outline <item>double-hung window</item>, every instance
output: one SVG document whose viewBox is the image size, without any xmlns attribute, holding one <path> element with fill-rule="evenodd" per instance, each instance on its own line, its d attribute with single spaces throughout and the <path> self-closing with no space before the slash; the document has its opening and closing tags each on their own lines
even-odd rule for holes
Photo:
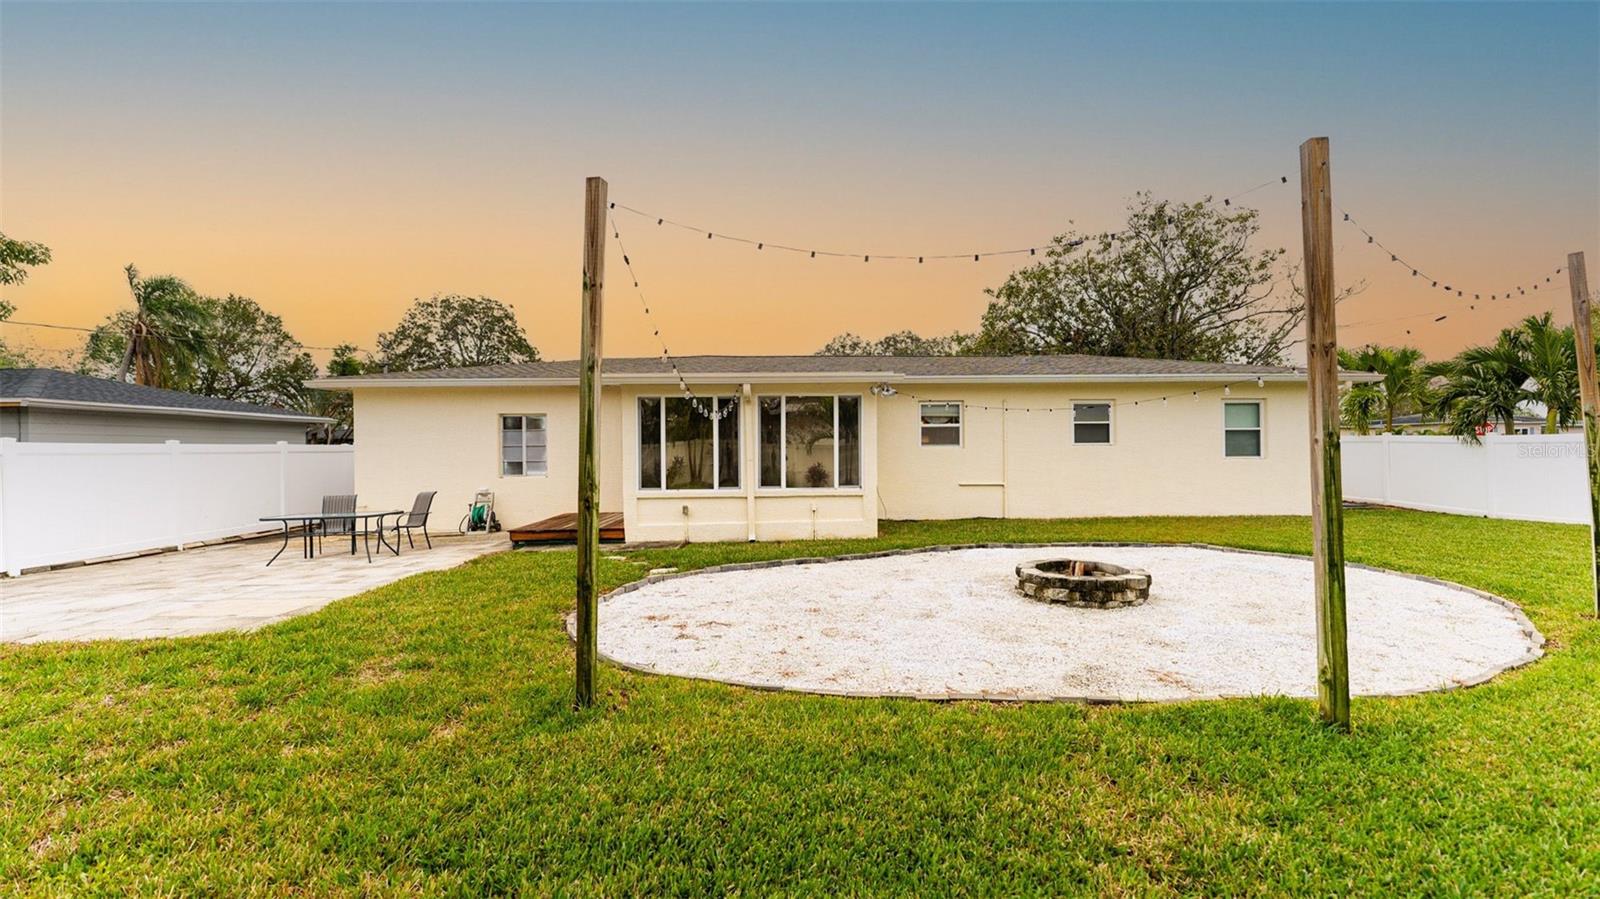
<svg viewBox="0 0 1600 899">
<path fill-rule="evenodd" d="M 638 402 L 639 440 L 639 485 L 640 489 L 693 490 L 736 489 L 741 487 L 738 398 L 733 396 L 699 398 L 699 407 L 688 397 L 641 397 Z"/>
<path fill-rule="evenodd" d="M 857 395 L 821 396 L 765 396 L 759 402 L 760 486 L 770 488 L 844 488 L 861 486 L 861 397 Z"/>
<path fill-rule="evenodd" d="M 1261 457 L 1263 453 L 1263 403 L 1259 400 L 1227 401 L 1223 403 L 1224 417 L 1224 449 L 1226 457 Z"/>
<path fill-rule="evenodd" d="M 546 418 L 543 414 L 527 415 L 500 415 L 500 432 L 501 476 L 543 475 L 547 473 L 547 441 Z"/>
<path fill-rule="evenodd" d="M 962 437 L 962 405 L 957 402 L 924 402 L 919 405 L 921 445 L 926 446 L 960 446 Z"/>
<path fill-rule="evenodd" d="M 1099 401 L 1097 402 L 1074 402 L 1073 407 L 1073 444 L 1110 444 L 1112 440 L 1112 403 Z"/>
</svg>

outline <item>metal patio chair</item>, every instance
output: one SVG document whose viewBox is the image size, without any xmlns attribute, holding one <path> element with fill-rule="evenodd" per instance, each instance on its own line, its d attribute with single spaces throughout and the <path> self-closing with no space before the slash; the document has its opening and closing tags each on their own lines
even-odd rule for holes
<svg viewBox="0 0 1600 899">
<path fill-rule="evenodd" d="M 354 545 L 355 519 L 340 517 L 322 519 L 317 522 L 318 542 L 318 552 L 322 551 L 322 538 L 326 535 L 342 536 L 348 534 L 352 536 L 352 549 Z M 354 513 L 356 509 L 357 495 L 323 495 L 321 509 L 322 513 Z"/>
<path fill-rule="evenodd" d="M 403 518 L 397 519 L 394 527 L 397 547 L 400 532 L 404 531 L 409 546 L 414 549 L 413 530 L 420 529 L 424 535 L 426 546 L 431 550 L 431 538 L 427 530 L 427 524 L 433 500 L 436 495 L 436 490 L 417 493 L 410 513 Z"/>
</svg>

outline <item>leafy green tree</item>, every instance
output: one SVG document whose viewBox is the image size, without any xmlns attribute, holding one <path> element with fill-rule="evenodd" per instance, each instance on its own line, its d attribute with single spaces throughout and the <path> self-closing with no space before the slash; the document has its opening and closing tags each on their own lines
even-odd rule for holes
<svg viewBox="0 0 1600 899">
<path fill-rule="evenodd" d="M 48 264 L 51 260 L 51 252 L 48 247 L 41 243 L 8 238 L 4 233 L 0 233 L 0 286 L 9 286 L 20 285 L 26 282 L 32 268 Z"/>
<path fill-rule="evenodd" d="M 32 358 L 26 351 L 9 346 L 4 339 L 4 335 L 0 335 L 0 369 L 33 367 L 34 363 Z M 0 322 L 6 321 L 15 312 L 15 307 L 4 300 L 0 300 Z"/>
<path fill-rule="evenodd" d="M 13 239 L 0 232 L 0 286 L 20 285 L 26 282 L 31 268 L 48 264 L 51 258 L 50 249 L 41 243 Z M 18 368 L 33 366 L 33 360 L 26 352 L 9 347 L 0 334 L 0 368 Z M 8 320 L 15 311 L 15 306 L 0 298 L 0 322 Z"/>
<path fill-rule="evenodd" d="M 429 299 L 415 301 L 394 329 L 378 337 L 378 363 L 385 370 L 407 371 L 537 361 L 539 354 L 527 337 L 510 307 L 493 298 L 482 296 L 437 295 Z"/>
<path fill-rule="evenodd" d="M 202 297 L 178 277 L 142 278 L 131 265 L 127 270 L 135 306 L 114 313 L 87 338 L 79 368 L 84 373 L 125 381 L 131 367 L 137 383 L 251 403 L 299 409 L 308 401 L 305 382 L 318 373 L 314 361 L 276 315 L 268 312 L 250 298 L 230 294 L 224 298 Z"/>
<path fill-rule="evenodd" d="M 1512 340 L 1522 353 L 1525 367 L 1532 381 L 1528 388 L 1529 396 L 1546 407 L 1545 434 L 1555 434 L 1578 419 L 1580 407 L 1575 337 L 1572 327 L 1559 328 L 1554 325 L 1552 313 L 1546 312 L 1538 316 L 1528 316 L 1512 334 Z"/>
<path fill-rule="evenodd" d="M 1279 272 L 1283 249 L 1252 249 L 1251 242 L 1260 228 L 1255 210 L 1221 207 L 1208 200 L 1179 204 L 1139 194 L 1129 206 L 1126 228 L 1117 237 L 1069 232 L 1056 236 L 1043 261 L 1012 273 L 1001 286 L 987 292 L 992 299 L 970 351 L 988 354 L 1086 354 L 1224 362 L 1281 363 L 1299 331 L 1305 314 L 1293 271 Z M 1359 286 L 1341 292 L 1341 298 L 1359 290 Z"/>
<path fill-rule="evenodd" d="M 333 419 L 333 423 L 322 428 L 319 435 L 321 443 L 332 443 L 339 439 L 353 439 L 353 398 L 349 392 L 317 389 L 309 389 L 307 408 L 312 414 Z M 335 347 L 331 358 L 326 368 L 326 375 L 330 377 L 357 375 L 377 368 L 370 361 L 362 358 L 357 347 L 349 344 L 342 344 Z"/>
<path fill-rule="evenodd" d="M 1497 422 L 1505 434 L 1513 433 L 1516 410 L 1532 396 L 1524 387 L 1530 377 L 1524 354 L 1509 329 L 1502 332 L 1494 345 L 1467 348 L 1455 358 L 1429 367 L 1429 374 L 1442 377 L 1444 384 L 1434 391 L 1431 405 L 1434 412 L 1444 423 L 1448 432 L 1469 442 L 1477 443 L 1481 427 Z"/>
<path fill-rule="evenodd" d="M 1421 351 L 1412 347 L 1392 347 L 1368 345 L 1353 351 L 1340 349 L 1339 356 L 1341 368 L 1351 371 L 1383 374 L 1383 381 L 1355 385 L 1346 392 L 1342 405 L 1346 412 L 1358 413 L 1369 404 L 1372 415 L 1382 417 L 1385 431 L 1394 433 L 1396 416 L 1421 409 L 1427 401 L 1427 378 Z M 1367 434 L 1367 428 L 1356 426 L 1358 433 Z"/>
<path fill-rule="evenodd" d="M 134 307 L 114 313 L 87 337 L 80 370 L 126 382 L 131 372 L 135 384 L 189 391 L 208 351 L 210 315 L 205 302 L 187 283 L 171 275 L 144 278 L 132 264 L 124 268 Z"/>
<path fill-rule="evenodd" d="M 1376 383 L 1356 383 L 1345 390 L 1340 399 L 1341 418 L 1343 425 L 1352 429 L 1360 436 L 1370 435 L 1372 421 L 1381 414 L 1384 398 L 1381 388 Z"/>
<path fill-rule="evenodd" d="M 205 312 L 204 353 L 199 357 L 192 382 L 186 389 L 203 395 L 299 410 L 307 400 L 305 382 L 318 374 L 313 358 L 287 330 L 279 316 L 268 312 L 252 299 L 231 294 L 224 298 L 204 298 L 201 302 Z"/>
<path fill-rule="evenodd" d="M 822 356 L 945 356 L 961 354 L 965 347 L 965 338 L 958 333 L 945 336 L 923 337 L 910 330 L 904 330 L 887 335 L 879 340 L 870 340 L 848 331 L 833 338 L 814 355 Z"/>
<path fill-rule="evenodd" d="M 1574 329 L 1555 327 L 1552 312 L 1526 318 L 1515 327 L 1502 330 L 1493 345 L 1469 348 L 1450 361 L 1427 367 L 1430 376 L 1442 378 L 1444 385 L 1433 393 L 1432 410 L 1446 421 L 1449 432 L 1475 442 L 1480 427 L 1492 421 L 1500 425 L 1503 433 L 1512 433 L 1517 410 L 1526 404 L 1539 403 L 1547 409 L 1543 432 L 1552 434 L 1578 420 L 1580 410 Z"/>
</svg>

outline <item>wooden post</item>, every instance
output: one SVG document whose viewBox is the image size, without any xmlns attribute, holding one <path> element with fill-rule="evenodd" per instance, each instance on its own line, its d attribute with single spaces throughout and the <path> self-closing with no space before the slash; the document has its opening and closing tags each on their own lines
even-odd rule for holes
<svg viewBox="0 0 1600 899">
<path fill-rule="evenodd" d="M 1300 148 L 1305 280 L 1314 570 L 1317 610 L 1318 680 L 1318 710 L 1323 722 L 1348 731 L 1350 724 L 1340 430 L 1333 263 L 1331 179 L 1328 138 L 1319 136 L 1305 141 Z"/>
<path fill-rule="evenodd" d="M 1591 547 L 1594 577 L 1596 615 L 1600 617 L 1600 378 L 1597 374 L 1594 334 L 1584 252 L 1569 253 L 1567 264 L 1573 304 L 1575 342 L 1586 450 L 1591 512 Z"/>
<path fill-rule="evenodd" d="M 604 275 L 605 223 L 607 212 L 607 182 L 600 177 L 588 177 L 585 184 L 585 208 L 583 262 L 583 298 L 578 406 L 579 422 L 576 601 L 576 705 L 581 708 L 593 705 L 597 650 L 597 607 L 599 539 L 599 409 L 601 398 L 602 335 L 602 302 Z"/>
</svg>

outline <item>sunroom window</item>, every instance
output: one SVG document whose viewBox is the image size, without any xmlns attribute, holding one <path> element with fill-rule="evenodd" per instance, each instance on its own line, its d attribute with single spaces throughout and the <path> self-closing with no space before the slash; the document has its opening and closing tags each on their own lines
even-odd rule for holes
<svg viewBox="0 0 1600 899">
<path fill-rule="evenodd" d="M 861 486 L 861 397 L 850 395 L 797 396 L 761 397 L 759 423 L 761 472 L 760 483 L 763 487 L 820 489 Z"/>
<path fill-rule="evenodd" d="M 702 490 L 740 487 L 738 398 L 733 396 L 699 398 L 700 410 L 688 397 L 641 397 L 638 402 L 639 422 L 639 485 L 641 489 Z M 700 409 L 705 409 L 720 417 L 715 420 Z"/>
</svg>

